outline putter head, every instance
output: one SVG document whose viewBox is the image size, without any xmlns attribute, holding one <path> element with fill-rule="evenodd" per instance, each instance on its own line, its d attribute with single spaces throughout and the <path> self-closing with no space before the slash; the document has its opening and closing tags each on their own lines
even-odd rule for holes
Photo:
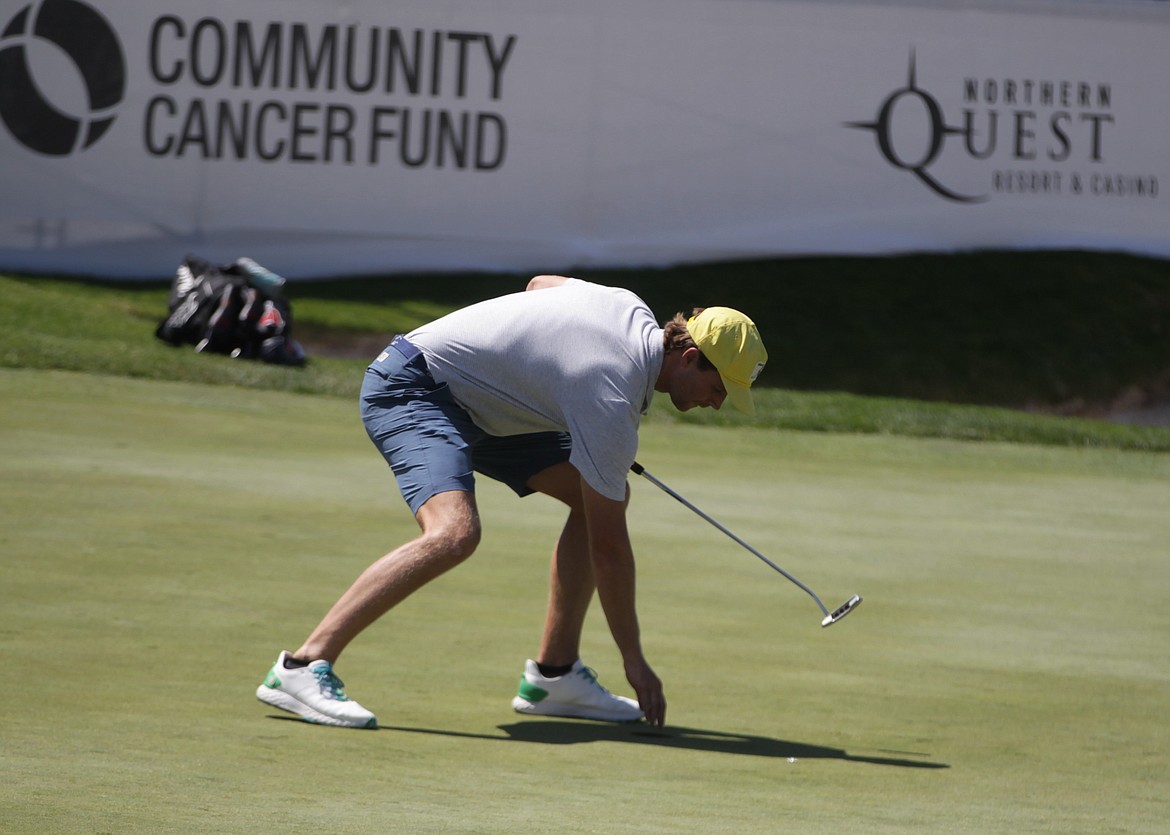
<svg viewBox="0 0 1170 835">
<path fill-rule="evenodd" d="M 827 615 L 822 621 L 822 627 L 826 627 L 835 623 L 846 616 L 858 606 L 862 601 L 861 595 L 855 595 L 847 601 Z"/>
</svg>

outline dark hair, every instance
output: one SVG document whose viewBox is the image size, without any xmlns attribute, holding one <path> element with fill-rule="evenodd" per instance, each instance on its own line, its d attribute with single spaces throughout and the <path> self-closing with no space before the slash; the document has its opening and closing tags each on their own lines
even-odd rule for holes
<svg viewBox="0 0 1170 835">
<path fill-rule="evenodd" d="M 687 328 L 688 317 L 684 313 L 680 312 L 664 324 L 664 346 L 667 353 L 674 351 L 684 351 L 688 349 L 697 347 Z M 706 356 L 700 352 L 700 371 L 713 370 L 715 367 Z M 692 310 L 691 318 L 700 314 L 705 308 L 699 307 Z"/>
</svg>

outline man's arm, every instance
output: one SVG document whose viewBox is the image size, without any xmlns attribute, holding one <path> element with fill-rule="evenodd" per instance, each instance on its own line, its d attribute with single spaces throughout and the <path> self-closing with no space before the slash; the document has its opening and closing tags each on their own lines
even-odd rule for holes
<svg viewBox="0 0 1170 835">
<path fill-rule="evenodd" d="M 622 656 L 627 677 L 634 689 L 647 722 L 655 727 L 664 725 L 666 705 L 661 682 L 648 664 L 642 651 L 635 601 L 635 561 L 627 529 L 625 512 L 626 504 L 603 496 L 582 480 L 581 485 L 590 539 L 590 551 L 598 595 L 612 635 Z"/>
<path fill-rule="evenodd" d="M 539 275 L 531 279 L 526 287 L 526 291 L 530 291 L 559 286 L 568 280 L 567 277 L 548 275 Z"/>
</svg>

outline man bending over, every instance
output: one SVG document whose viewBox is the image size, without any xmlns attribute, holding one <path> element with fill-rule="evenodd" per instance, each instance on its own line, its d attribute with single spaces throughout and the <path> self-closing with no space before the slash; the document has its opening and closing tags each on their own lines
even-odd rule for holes
<svg viewBox="0 0 1170 835">
<path fill-rule="evenodd" d="M 376 728 L 375 715 L 347 696 L 332 669 L 342 651 L 363 630 L 412 593 L 472 555 L 481 535 L 473 472 L 504 482 L 520 496 L 541 492 L 567 505 L 569 515 L 553 551 L 547 616 L 538 654 L 527 662 L 512 706 L 519 713 L 664 724 L 666 707 L 662 684 L 643 654 L 635 602 L 635 560 L 627 528 L 628 471 L 636 456 L 638 427 L 655 391 L 667 394 L 677 409 L 720 408 L 727 399 L 741 411 L 752 412 L 751 386 L 768 358 L 755 324 L 740 312 L 716 306 L 658 325 L 650 309 L 632 292 L 559 276 L 537 276 L 527 290 L 471 305 L 396 338 L 366 370 L 360 401 L 366 431 L 392 469 L 422 533 L 376 561 L 360 575 L 295 652 L 282 652 L 257 692 L 258 699 L 319 724 Z M 637 700 L 609 693 L 579 658 L 579 643 L 586 613 L 595 589 Z"/>
</svg>

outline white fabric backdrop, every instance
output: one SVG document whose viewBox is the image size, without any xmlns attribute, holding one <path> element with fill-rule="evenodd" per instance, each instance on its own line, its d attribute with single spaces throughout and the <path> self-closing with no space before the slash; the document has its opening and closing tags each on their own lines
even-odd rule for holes
<svg viewBox="0 0 1170 835">
<path fill-rule="evenodd" d="M 1170 3 L 1001 3 L 936 5 L 742 0 L 414 0 L 323 3 L 306 0 L 192 0 L 163 8 L 143 0 L 3 0 L 0 20 L 0 268 L 123 276 L 167 276 L 187 250 L 220 261 L 246 254 L 289 277 L 450 269 L 563 270 L 582 265 L 631 265 L 816 253 L 864 253 L 997 247 L 1085 247 L 1170 255 Z M 34 105 L 41 99 L 81 128 L 70 147 L 45 153 L 46 143 L 69 134 Z M 117 46 L 91 34 L 71 42 L 70 27 L 96 31 L 87 14 L 99 13 Z M 113 119 L 86 147 L 87 129 Z"/>
</svg>

